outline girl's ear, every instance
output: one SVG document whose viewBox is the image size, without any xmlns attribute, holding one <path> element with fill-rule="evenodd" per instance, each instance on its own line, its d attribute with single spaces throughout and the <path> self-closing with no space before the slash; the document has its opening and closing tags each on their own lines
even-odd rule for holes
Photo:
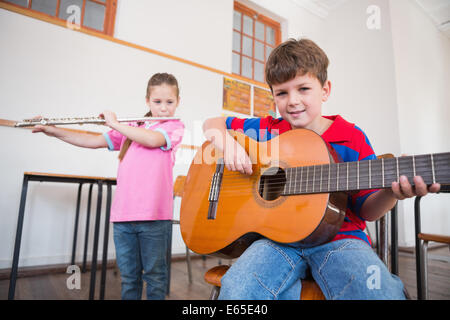
<svg viewBox="0 0 450 320">
<path fill-rule="evenodd" d="M 180 103 L 181 99 L 181 98 L 182 97 L 178 96 L 177 103 L 177 108 Z"/>
</svg>

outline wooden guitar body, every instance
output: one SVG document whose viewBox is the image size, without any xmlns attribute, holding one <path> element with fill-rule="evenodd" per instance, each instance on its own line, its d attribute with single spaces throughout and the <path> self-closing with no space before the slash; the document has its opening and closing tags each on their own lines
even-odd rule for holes
<svg viewBox="0 0 450 320">
<path fill-rule="evenodd" d="M 220 162 L 222 155 L 207 141 L 197 153 L 191 165 L 187 176 L 181 205 L 180 220 L 182 236 L 187 246 L 196 253 L 232 258 L 238 257 L 252 242 L 261 237 L 266 237 L 274 241 L 304 247 L 309 247 L 330 241 L 339 230 L 345 215 L 347 194 L 341 192 L 292 195 L 285 195 L 292 182 L 286 179 L 286 168 L 329 164 L 333 161 L 327 146 L 319 135 L 307 129 L 299 129 L 289 131 L 266 142 L 258 142 L 238 132 L 232 132 L 235 139 L 245 148 L 253 163 L 253 174 L 249 175 L 227 170 Z M 218 172 L 220 176 L 219 183 L 214 184 L 215 176 Z M 215 202 L 211 200 L 214 192 L 217 196 Z"/>
</svg>

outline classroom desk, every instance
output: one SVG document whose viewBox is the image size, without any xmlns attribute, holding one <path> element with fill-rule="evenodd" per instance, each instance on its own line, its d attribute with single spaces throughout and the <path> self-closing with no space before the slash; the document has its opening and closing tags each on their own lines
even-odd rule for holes
<svg viewBox="0 0 450 320">
<path fill-rule="evenodd" d="M 17 226 L 9 287 L 8 298 L 10 300 L 14 299 L 18 268 L 21 241 L 28 185 L 29 181 L 65 183 L 79 183 L 74 233 L 71 264 L 75 264 L 75 254 L 79 215 L 81 193 L 83 184 L 90 184 L 89 193 L 88 206 L 83 261 L 83 271 L 86 267 L 86 259 L 91 198 L 92 187 L 95 183 L 98 188 L 97 205 L 96 212 L 91 272 L 89 295 L 90 300 L 94 300 L 97 263 L 97 256 L 101 214 L 101 210 L 103 190 L 103 186 L 106 185 L 107 191 L 106 211 L 105 215 L 102 266 L 100 290 L 100 300 L 104 299 L 106 276 L 107 258 L 107 254 L 109 234 L 109 222 L 112 192 L 112 185 L 116 185 L 116 178 L 111 178 L 73 175 L 45 173 L 28 172 L 24 172 Z"/>
</svg>

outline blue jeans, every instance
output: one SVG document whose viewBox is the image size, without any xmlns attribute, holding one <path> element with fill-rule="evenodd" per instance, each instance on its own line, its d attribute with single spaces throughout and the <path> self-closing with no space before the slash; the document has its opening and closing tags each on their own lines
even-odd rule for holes
<svg viewBox="0 0 450 320">
<path fill-rule="evenodd" d="M 345 239 L 331 242 L 312 248 L 302 249 L 287 245 L 280 244 L 267 239 L 260 239 L 252 244 L 231 267 L 221 280 L 221 288 L 219 299 L 254 300 L 279 299 L 294 300 L 300 299 L 301 285 L 301 280 L 311 274 L 327 299 L 405 299 L 402 282 L 398 277 L 390 273 L 384 264 L 365 241 L 354 239 Z"/>
<path fill-rule="evenodd" d="M 159 220 L 155 221 L 129 222 L 114 222 L 114 240 L 116 251 L 116 258 L 121 276 L 121 297 L 125 300 L 140 300 L 142 296 L 143 278 L 146 282 L 147 286 L 146 294 L 148 300 L 163 300 L 166 294 L 168 279 L 168 260 L 167 253 L 170 231 L 173 223 L 169 220 Z"/>
</svg>

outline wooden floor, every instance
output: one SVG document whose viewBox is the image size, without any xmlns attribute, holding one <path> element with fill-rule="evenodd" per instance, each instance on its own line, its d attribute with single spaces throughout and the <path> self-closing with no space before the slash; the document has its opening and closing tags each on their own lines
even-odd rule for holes
<svg viewBox="0 0 450 320">
<path fill-rule="evenodd" d="M 69 274 L 63 273 L 20 278 L 17 281 L 15 298 L 19 299 L 42 300 L 50 299 L 55 300 L 62 299 L 67 300 L 88 299 L 90 275 L 87 271 L 81 278 L 81 289 L 68 290 L 66 283 Z M 204 261 L 199 258 L 192 260 L 193 283 L 189 284 L 186 264 L 185 260 L 172 261 L 171 291 L 168 300 L 203 300 L 208 299 L 211 291 L 211 286 L 203 281 L 204 273 L 210 268 L 218 264 L 218 258 L 208 258 Z M 450 300 L 450 253 L 447 246 L 429 251 L 430 258 L 428 267 L 429 273 L 429 300 Z M 417 299 L 415 265 L 415 259 L 413 253 L 399 252 L 399 275 L 413 299 Z M 105 299 L 120 299 L 120 276 L 115 268 L 110 268 L 107 273 L 106 290 Z M 9 280 L 0 280 L 0 299 L 7 299 Z M 98 298 L 98 292 L 100 276 L 99 271 L 97 275 L 96 298 Z M 223 263 L 230 263 L 226 259 Z"/>
<path fill-rule="evenodd" d="M 428 300 L 450 300 L 450 251 L 448 246 L 428 251 Z M 412 299 L 417 299 L 416 270 L 416 263 L 414 253 L 400 252 L 399 255 L 399 275 Z"/>
</svg>

